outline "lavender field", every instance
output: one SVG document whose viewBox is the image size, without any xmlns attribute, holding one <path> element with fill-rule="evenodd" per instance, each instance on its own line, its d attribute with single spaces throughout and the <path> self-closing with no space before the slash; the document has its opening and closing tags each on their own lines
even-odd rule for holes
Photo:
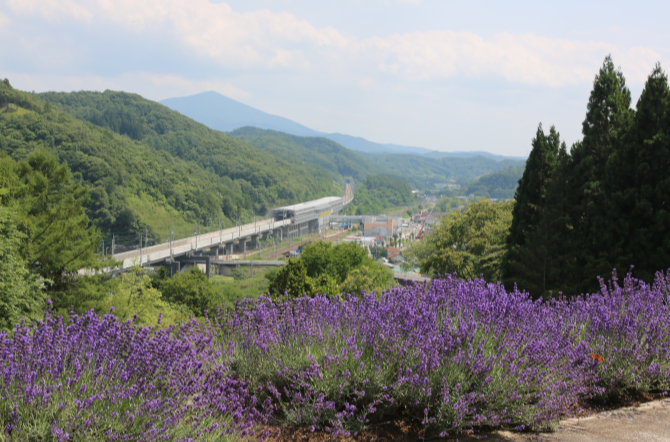
<svg viewBox="0 0 670 442">
<path fill-rule="evenodd" d="M 17 325 L 11 334 L 0 334 L 0 424 L 0 440 L 94 440 L 237 440 L 246 436 L 258 438 L 268 426 L 301 425 L 317 431 L 345 434 L 362 431 L 370 424 L 399 419 L 424 425 L 426 438 L 456 434 L 483 427 L 548 430 L 558 419 L 578 413 L 580 401 L 624 391 L 665 393 L 670 387 L 670 273 L 659 273 L 653 286 L 629 278 L 602 283 L 600 292 L 569 300 L 533 301 L 528 295 L 480 280 L 464 281 L 448 276 L 430 283 L 340 300 L 318 297 L 272 302 L 268 297 L 239 304 L 236 309 L 211 312 L 207 321 L 192 321 L 172 328 L 149 328 L 92 313 L 65 319 L 47 314 L 42 323 Z"/>
</svg>

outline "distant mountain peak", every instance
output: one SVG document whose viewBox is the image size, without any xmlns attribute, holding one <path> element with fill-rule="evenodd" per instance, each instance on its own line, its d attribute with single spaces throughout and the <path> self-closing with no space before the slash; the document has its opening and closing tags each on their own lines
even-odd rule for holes
<svg viewBox="0 0 670 442">
<path fill-rule="evenodd" d="M 468 155 L 464 151 L 462 156 L 456 152 L 451 154 L 433 151 L 425 148 L 372 142 L 361 137 L 337 133 L 330 134 L 317 131 L 283 117 L 264 112 L 225 96 L 215 91 L 208 91 L 185 97 L 171 98 L 160 101 L 160 103 L 178 112 L 213 129 L 225 132 L 231 132 L 237 129 L 248 126 L 278 131 L 293 135 L 307 137 L 323 137 L 334 141 L 349 149 L 374 154 L 381 154 L 385 153 L 398 154 L 432 155 L 437 154 L 439 158 L 445 156 L 472 157 L 477 155 Z M 482 152 L 481 155 L 489 158 L 498 156 Z"/>
</svg>

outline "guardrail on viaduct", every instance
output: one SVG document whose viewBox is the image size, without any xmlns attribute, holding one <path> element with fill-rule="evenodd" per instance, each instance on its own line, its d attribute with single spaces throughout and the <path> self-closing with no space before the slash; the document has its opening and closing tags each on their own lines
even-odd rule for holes
<svg viewBox="0 0 670 442">
<path fill-rule="evenodd" d="M 248 224 L 240 226 L 216 231 L 183 239 L 112 255 L 113 259 L 123 263 L 117 270 L 125 270 L 137 265 L 143 266 L 163 261 L 170 258 L 191 253 L 214 246 L 231 243 L 278 229 L 292 224 L 292 219 L 279 220 L 271 219 L 264 219 Z M 341 200 L 342 207 L 348 205 L 354 198 L 354 188 L 348 181 L 345 185 L 345 194 Z"/>
<path fill-rule="evenodd" d="M 291 220 L 277 221 L 270 219 L 244 225 L 208 233 L 131 251 L 113 255 L 113 259 L 123 262 L 121 269 L 128 269 L 137 264 L 144 265 L 162 261 L 169 258 L 193 252 L 221 244 L 225 244 L 251 237 L 283 227 L 290 224 Z"/>
</svg>

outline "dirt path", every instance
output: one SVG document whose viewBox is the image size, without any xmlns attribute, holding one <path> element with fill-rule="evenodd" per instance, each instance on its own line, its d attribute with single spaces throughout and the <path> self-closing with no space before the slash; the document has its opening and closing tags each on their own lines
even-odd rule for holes
<svg viewBox="0 0 670 442">
<path fill-rule="evenodd" d="M 553 433 L 518 433 L 507 431 L 479 432 L 473 435 L 462 435 L 441 440 L 448 442 L 472 442 L 476 441 L 499 442 L 529 442 L 533 441 L 548 442 L 670 442 L 670 398 L 645 403 L 635 407 L 622 408 L 598 413 L 588 417 L 561 421 Z M 419 429 L 393 423 L 389 425 L 379 426 L 354 437 L 334 437 L 321 432 L 310 433 L 306 428 L 283 428 L 279 436 L 268 438 L 272 442 L 336 442 L 392 442 L 419 441 L 421 436 Z"/>
<path fill-rule="evenodd" d="M 559 442 L 595 442 L 618 441 L 636 441 L 663 442 L 670 441 L 670 399 L 666 399 L 644 403 L 637 407 L 624 408 L 595 414 L 586 418 L 565 420 L 560 422 L 555 432 L 533 435 L 515 435 L 511 433 L 498 433 L 499 441 L 524 441 Z M 490 437 L 486 440 L 493 441 L 497 440 Z"/>
</svg>

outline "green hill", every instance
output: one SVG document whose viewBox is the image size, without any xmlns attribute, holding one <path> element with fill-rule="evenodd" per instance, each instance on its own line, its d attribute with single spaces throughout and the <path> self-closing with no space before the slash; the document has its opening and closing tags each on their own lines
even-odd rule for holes
<svg viewBox="0 0 670 442">
<path fill-rule="evenodd" d="M 332 177 L 339 182 L 348 177 L 353 177 L 356 183 L 354 201 L 346 213 L 377 215 L 390 208 L 410 205 L 416 203 L 416 199 L 411 192 L 412 188 L 408 182 L 412 177 L 398 177 L 396 172 L 387 169 L 361 156 L 359 152 L 352 151 L 329 139 L 317 137 L 303 137 L 291 135 L 280 132 L 249 127 L 245 127 L 231 132 L 232 136 L 243 140 L 256 147 L 273 153 L 284 158 L 303 163 L 312 163 L 323 167 L 330 172 Z"/>
<path fill-rule="evenodd" d="M 317 137 L 301 137 L 271 130 L 260 129 L 253 127 L 244 127 L 229 133 L 234 137 L 242 140 L 260 149 L 270 152 L 283 158 L 301 163 L 310 163 L 318 165 L 328 170 L 333 178 L 339 181 L 344 177 L 352 177 L 356 181 L 364 181 L 368 175 L 381 175 L 388 171 L 383 168 L 363 158 L 354 152 L 329 139 Z"/>
<path fill-rule="evenodd" d="M 481 177 L 471 184 L 466 187 L 461 193 L 465 195 L 473 194 L 476 196 L 482 196 L 492 198 L 514 198 L 515 191 L 524 172 L 525 166 L 517 166 L 501 170 Z"/>
<path fill-rule="evenodd" d="M 76 178 L 90 187 L 92 200 L 88 208 L 89 217 L 107 235 L 113 233 L 121 240 L 136 241 L 137 235 L 148 229 L 155 236 L 165 237 L 174 222 L 178 234 L 193 234 L 193 224 L 199 220 L 205 225 L 216 226 L 220 218 L 229 226 L 238 215 L 248 220 L 254 212 L 261 213 L 271 205 L 287 204 L 341 192 L 322 167 L 311 165 L 297 165 L 251 146 L 230 136 L 213 131 L 160 105 L 130 94 L 112 92 L 34 95 L 16 90 L 6 83 L 0 83 L 0 102 L 15 103 L 21 112 L 0 113 L 0 151 L 17 160 L 25 159 L 35 149 L 46 149 L 70 167 Z M 85 116 L 84 121 L 74 116 Z"/>
<path fill-rule="evenodd" d="M 40 97 L 76 117 L 140 141 L 156 149 L 168 152 L 174 156 L 196 163 L 205 169 L 225 179 L 227 184 L 242 198 L 237 204 L 247 210 L 263 214 L 273 205 L 303 201 L 342 191 L 333 188 L 332 181 L 321 167 L 308 164 L 297 164 L 293 161 L 264 152 L 225 133 L 213 130 L 158 103 L 145 99 L 138 95 L 121 92 L 106 91 L 102 93 L 93 92 L 51 93 L 40 94 Z"/>
<path fill-rule="evenodd" d="M 363 182 L 357 184 L 355 191 L 355 198 L 351 205 L 347 208 L 347 213 L 358 215 L 379 215 L 387 209 L 415 205 L 418 201 L 416 196 L 412 194 L 412 187 L 405 181 L 399 178 L 384 176 L 379 176 L 371 175 Z"/>
<path fill-rule="evenodd" d="M 511 167 L 524 165 L 525 161 L 508 159 L 502 160 L 487 158 L 481 156 L 462 158 L 447 157 L 441 158 L 434 158 L 423 156 L 404 154 L 386 154 L 382 155 L 362 154 L 360 155 L 375 164 L 384 168 L 388 172 L 385 174 L 402 177 L 416 188 L 434 189 L 434 183 L 455 183 L 464 185 L 486 174 Z"/>
</svg>

